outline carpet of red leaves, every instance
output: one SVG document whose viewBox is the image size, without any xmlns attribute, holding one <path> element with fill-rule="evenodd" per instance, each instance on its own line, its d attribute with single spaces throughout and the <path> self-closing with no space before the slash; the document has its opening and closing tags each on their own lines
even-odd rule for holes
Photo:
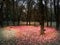
<svg viewBox="0 0 60 45">
<path fill-rule="evenodd" d="M 11 40 L 10 39 L 14 39 L 15 40 L 15 44 L 14 45 L 16 44 L 16 45 L 59 45 L 60 43 L 59 41 L 60 41 L 59 37 L 60 38 L 59 32 L 54 28 L 53 27 L 44 27 L 45 28 L 45 32 L 44 32 L 46 34 L 40 35 L 40 30 L 41 29 L 40 26 L 9 26 L 4 28 L 4 30 L 7 30 L 6 32 L 3 32 L 3 34 L 5 39 Z M 9 32 L 8 31 L 9 31 Z M 11 32 L 12 31 L 12 32 Z M 8 32 L 8 33 L 7 32 Z M 14 33 L 13 32 L 14 32 Z M 5 34 L 5 35 L 4 34 Z M 13 35 L 12 35 L 13 34 Z M 7 35 L 7 36 L 6 36 Z"/>
</svg>

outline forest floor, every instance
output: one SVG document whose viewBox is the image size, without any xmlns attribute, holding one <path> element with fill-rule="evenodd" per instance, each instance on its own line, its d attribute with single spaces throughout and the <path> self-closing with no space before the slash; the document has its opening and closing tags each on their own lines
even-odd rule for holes
<svg viewBox="0 0 60 45">
<path fill-rule="evenodd" d="M 60 45 L 60 31 L 57 30 L 53 27 L 44 27 L 45 30 L 43 35 L 40 34 L 41 29 L 40 26 L 8 26 L 6 27 L 0 28 L 0 45 Z"/>
</svg>

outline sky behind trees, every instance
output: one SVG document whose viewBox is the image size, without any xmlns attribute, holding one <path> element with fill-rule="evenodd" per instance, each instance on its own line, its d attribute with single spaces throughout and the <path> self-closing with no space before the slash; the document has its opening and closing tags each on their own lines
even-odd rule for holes
<svg viewBox="0 0 60 45">
<path fill-rule="evenodd" d="M 26 1 L 28 0 L 17 0 L 18 2 L 18 6 L 22 5 L 23 4 L 26 8 L 27 6 L 27 2 Z M 49 0 L 47 6 L 49 9 L 50 7 L 51 2 L 52 4 L 52 9 L 53 7 L 53 3 L 54 5 L 53 0 L 52 1 L 52 2 Z M 34 5 L 37 4 L 38 0 L 32 0 L 34 1 Z M 45 0 L 44 0 L 42 2 L 45 6 Z"/>
</svg>

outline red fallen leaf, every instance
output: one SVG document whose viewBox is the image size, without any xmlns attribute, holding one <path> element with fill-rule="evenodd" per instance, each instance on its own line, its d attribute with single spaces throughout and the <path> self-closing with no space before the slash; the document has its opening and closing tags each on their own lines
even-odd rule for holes
<svg viewBox="0 0 60 45">
<path fill-rule="evenodd" d="M 58 33 L 56 29 L 54 28 L 49 27 L 45 27 L 45 34 L 44 35 L 40 35 L 40 28 L 41 30 L 40 26 L 34 27 L 36 26 L 8 26 L 10 27 L 6 27 L 5 30 L 14 30 L 15 32 L 15 34 L 14 34 L 16 38 L 22 38 L 28 40 L 26 39 L 30 39 L 32 41 L 36 40 L 37 41 L 41 41 L 39 42 L 43 41 L 41 42 L 52 41 L 50 40 L 55 41 L 57 39 Z"/>
</svg>

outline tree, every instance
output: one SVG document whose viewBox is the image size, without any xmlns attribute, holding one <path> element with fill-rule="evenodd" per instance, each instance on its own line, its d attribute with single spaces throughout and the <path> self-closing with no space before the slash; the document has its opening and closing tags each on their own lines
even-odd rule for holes
<svg viewBox="0 0 60 45">
<path fill-rule="evenodd" d="M 31 14 L 33 2 L 33 0 L 27 0 L 27 11 L 28 9 L 27 14 L 27 19 L 26 17 L 27 21 L 27 26 L 29 22 L 29 26 L 30 24 L 31 18 Z"/>
<path fill-rule="evenodd" d="M 59 12 L 60 14 L 59 9 L 59 0 L 57 0 L 57 10 L 56 21 L 56 28 L 59 29 Z"/>
<path fill-rule="evenodd" d="M 1 0 L 0 5 L 0 25 L 2 28 L 3 24 L 3 2 Z"/>
<path fill-rule="evenodd" d="M 45 10 L 46 18 L 45 16 L 47 23 L 47 27 L 49 25 L 48 22 L 48 12 L 47 14 L 48 10 L 47 5 L 48 1 L 45 0 Z"/>
<path fill-rule="evenodd" d="M 41 31 L 40 29 L 41 32 L 39 33 L 44 34 L 44 7 L 42 1 L 43 0 L 39 0 L 39 4 L 38 2 L 39 6 L 39 13 L 40 11 L 39 18 L 40 16 L 39 21 L 39 22 L 41 26 Z"/>
<path fill-rule="evenodd" d="M 10 1 L 9 0 L 5 0 L 6 8 L 6 16 L 5 20 L 7 21 L 7 25 L 9 25 L 9 19 L 10 21 L 9 17 L 10 7 Z"/>
<path fill-rule="evenodd" d="M 55 1 L 57 0 L 54 0 L 54 11 L 56 19 L 56 29 L 60 28 L 59 27 L 59 0 Z M 56 4 L 57 2 L 57 6 Z"/>
<path fill-rule="evenodd" d="M 24 18 L 23 14 L 23 10 L 24 8 L 23 4 L 19 7 L 17 8 L 19 9 L 18 12 L 19 10 L 18 14 L 19 12 L 18 17 L 18 26 L 20 22 L 20 21 L 24 20 L 22 19 L 22 15 Z"/>
<path fill-rule="evenodd" d="M 50 15 L 51 13 L 50 22 L 50 26 L 52 26 L 52 0 L 50 0 L 51 4 L 50 2 Z"/>
</svg>

